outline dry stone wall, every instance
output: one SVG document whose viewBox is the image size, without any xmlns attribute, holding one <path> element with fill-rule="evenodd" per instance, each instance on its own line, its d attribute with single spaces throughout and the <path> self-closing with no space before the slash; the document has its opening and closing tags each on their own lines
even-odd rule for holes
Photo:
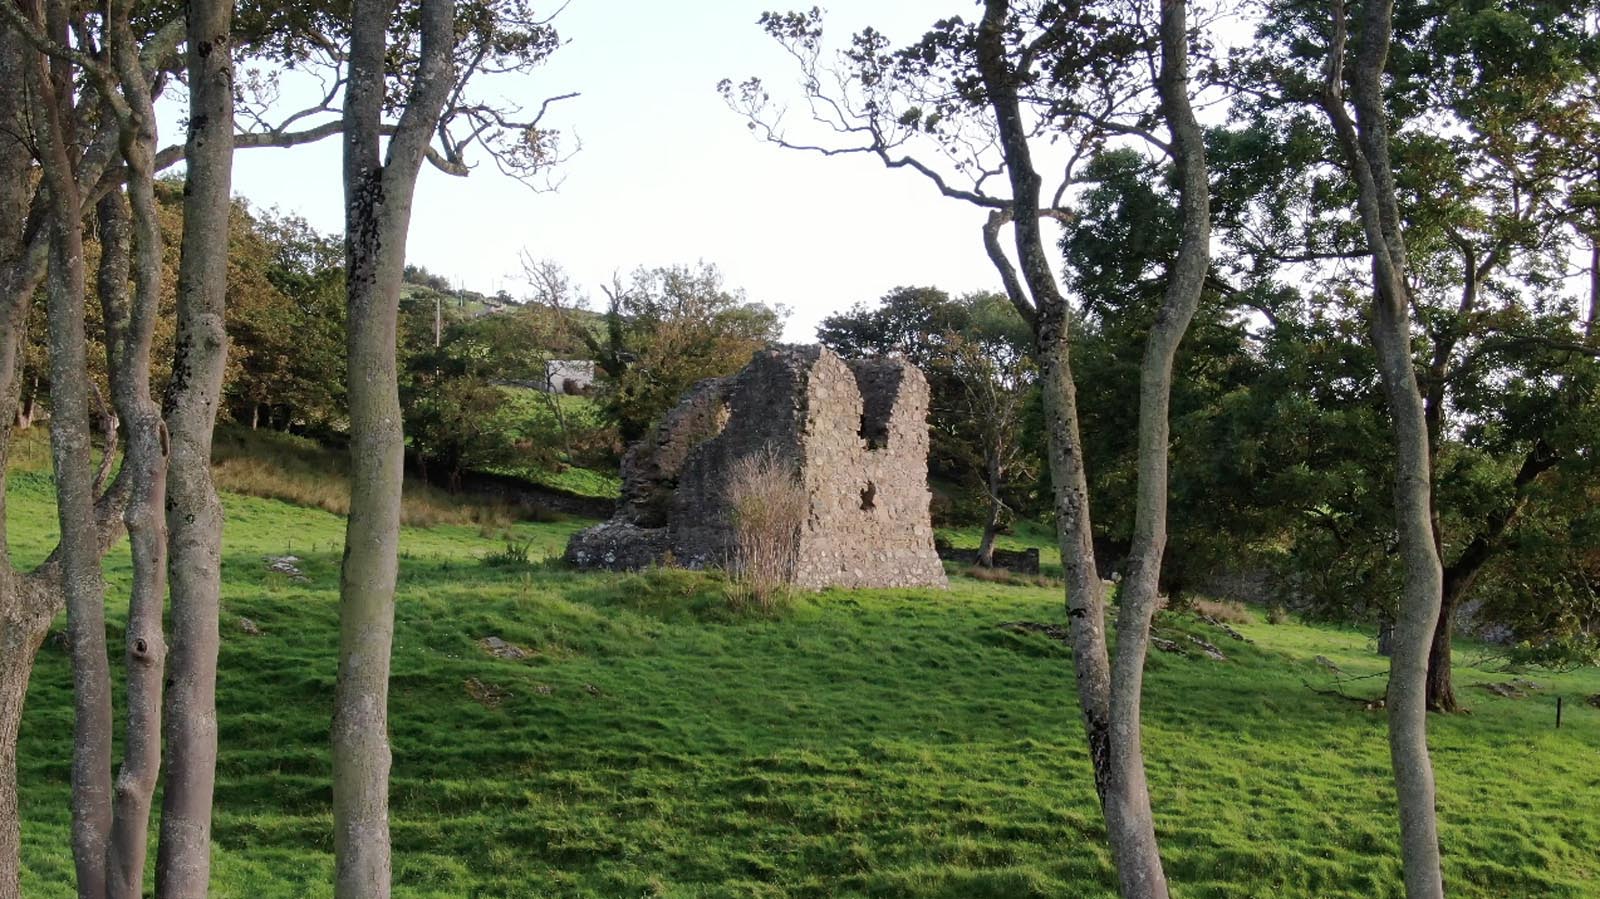
<svg viewBox="0 0 1600 899">
<path fill-rule="evenodd" d="M 791 462 L 807 493 L 809 512 L 798 539 L 794 583 L 806 587 L 944 587 L 947 581 L 933 544 L 927 481 L 927 384 L 919 370 L 901 358 L 846 361 L 823 347 L 777 346 L 759 352 L 741 373 L 697 384 L 652 436 L 628 452 L 623 468 L 623 500 L 614 519 L 573 536 L 566 559 L 581 567 L 632 568 L 667 559 L 689 567 L 725 565 L 734 546 L 725 493 L 730 466 L 748 455 L 770 451 Z"/>
</svg>

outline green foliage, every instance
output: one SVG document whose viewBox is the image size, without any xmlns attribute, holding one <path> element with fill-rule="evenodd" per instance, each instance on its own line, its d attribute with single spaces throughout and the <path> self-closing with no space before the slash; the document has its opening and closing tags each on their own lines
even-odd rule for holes
<svg viewBox="0 0 1600 899">
<path fill-rule="evenodd" d="M 1507 665 L 1517 671 L 1532 668 L 1561 672 L 1600 667 L 1600 638 L 1593 635 L 1567 635 L 1543 640 L 1539 642 L 1523 641 L 1514 645 L 1506 655 Z"/>
<path fill-rule="evenodd" d="M 233 270 L 248 266 L 259 272 L 271 289 L 246 292 L 231 287 L 228 303 L 232 374 L 225 386 L 225 403 L 235 421 L 287 430 L 326 432 L 342 429 L 344 420 L 345 348 L 345 293 L 342 243 L 336 238 L 318 233 L 299 217 L 264 214 L 249 219 L 250 226 L 229 252 Z"/>
<path fill-rule="evenodd" d="M 695 266 L 672 266 L 635 270 L 626 286 L 618 282 L 608 292 L 609 305 L 604 318 L 606 336 L 603 344 L 596 338 L 595 347 L 602 368 L 609 376 L 601 386 L 600 401 L 626 444 L 639 440 L 695 383 L 706 378 L 731 374 L 744 366 L 755 351 L 780 337 L 787 310 L 748 300 L 742 291 L 725 287 L 720 272 L 712 265 L 701 263 Z"/>
</svg>

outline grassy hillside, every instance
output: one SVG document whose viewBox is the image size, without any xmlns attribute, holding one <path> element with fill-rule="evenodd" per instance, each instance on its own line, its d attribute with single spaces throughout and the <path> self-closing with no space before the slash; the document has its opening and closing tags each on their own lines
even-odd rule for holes
<svg viewBox="0 0 1600 899">
<path fill-rule="evenodd" d="M 832 591 L 803 598 L 773 618 L 727 613 L 716 577 L 667 570 L 637 575 L 576 574 L 546 564 L 491 566 L 480 560 L 505 544 L 470 523 L 405 531 L 391 710 L 396 896 L 949 897 L 1112 896 L 1112 878 L 1072 691 L 1068 650 L 1045 635 L 1000 629 L 1001 622 L 1062 620 L 1058 591 L 956 579 L 950 591 Z M 1229 661 L 1153 653 L 1146 701 L 1147 751 L 1159 829 L 1177 894 L 1186 897 L 1377 897 L 1401 895 L 1383 714 L 1309 689 L 1333 684 L 1319 654 L 1354 677 L 1382 670 L 1364 634 L 1337 628 L 1255 622 L 1238 626 L 1255 644 L 1238 643 L 1207 624 L 1174 615 L 1160 625 L 1183 645 L 1189 631 L 1221 647 Z M 335 673 L 337 569 L 343 521 L 331 513 L 262 498 L 228 495 L 214 896 L 329 897 L 332 847 L 327 731 Z M 1576 700 L 1600 690 L 1600 672 L 1544 677 L 1529 699 L 1501 699 L 1473 685 L 1510 676 L 1463 667 L 1458 676 L 1475 714 L 1431 719 L 1448 880 L 1454 897 L 1600 897 L 1599 711 Z M 31 686 L 20 747 L 26 896 L 72 896 L 67 803 L 71 720 L 68 658 L 47 643 Z M 22 472 L 10 492 L 15 550 L 23 562 L 45 553 L 54 532 L 47 477 Z M 535 560 L 556 552 L 575 523 L 510 526 Z M 129 570 L 121 548 L 110 560 L 112 640 L 120 640 Z M 299 555 L 304 581 L 266 570 L 264 556 Z M 478 644 L 492 635 L 529 651 L 525 659 L 496 658 Z M 1347 682 L 1350 694 L 1380 694 L 1381 679 Z M 1566 726 L 1552 729 L 1554 695 L 1567 697 Z"/>
<path fill-rule="evenodd" d="M 508 402 L 501 415 L 507 433 L 542 442 L 557 439 L 560 432 L 550 404 L 552 399 L 559 404 L 578 444 L 594 440 L 601 427 L 599 408 L 591 397 L 558 394 L 552 395 L 521 387 L 503 387 Z M 489 473 L 518 477 L 531 483 L 580 496 L 614 500 L 620 495 L 621 481 L 615 471 L 602 471 L 561 463 L 550 466 L 505 465 L 488 468 Z"/>
</svg>

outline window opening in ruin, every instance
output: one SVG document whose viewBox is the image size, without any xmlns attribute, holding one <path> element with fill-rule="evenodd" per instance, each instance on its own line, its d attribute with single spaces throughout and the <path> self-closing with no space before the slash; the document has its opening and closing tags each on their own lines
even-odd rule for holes
<svg viewBox="0 0 1600 899">
<path fill-rule="evenodd" d="M 874 421 L 870 414 L 863 413 L 857 435 L 865 441 L 867 450 L 878 450 L 886 447 L 888 439 L 887 421 Z"/>
<path fill-rule="evenodd" d="M 864 511 L 870 511 L 875 509 L 875 501 L 876 491 L 875 484 L 869 480 L 864 488 L 860 492 L 860 508 Z"/>
</svg>

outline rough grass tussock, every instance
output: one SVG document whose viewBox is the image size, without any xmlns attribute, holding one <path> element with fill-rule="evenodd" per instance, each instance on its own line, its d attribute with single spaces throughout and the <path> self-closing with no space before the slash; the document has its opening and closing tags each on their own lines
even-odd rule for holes
<svg viewBox="0 0 1600 899">
<path fill-rule="evenodd" d="M 734 534 L 734 553 L 729 566 L 734 589 L 730 594 L 736 604 L 748 603 L 769 611 L 783 599 L 794 578 L 801 529 L 808 511 L 806 491 L 792 468 L 777 452 L 769 448 L 736 461 L 730 468 L 725 491 Z"/>
</svg>

